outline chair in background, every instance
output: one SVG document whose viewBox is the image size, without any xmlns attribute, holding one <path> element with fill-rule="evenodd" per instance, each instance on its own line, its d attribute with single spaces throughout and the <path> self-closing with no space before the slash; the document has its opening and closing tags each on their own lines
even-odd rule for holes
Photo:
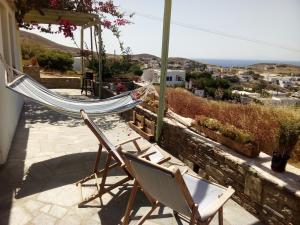
<svg viewBox="0 0 300 225">
<path fill-rule="evenodd" d="M 226 188 L 185 172 L 182 175 L 178 168 L 173 167 L 172 169 L 163 167 L 141 158 L 139 158 L 128 153 L 119 151 L 126 165 L 134 176 L 135 177 L 135 181 L 125 214 L 123 221 L 123 225 L 127 225 L 129 221 L 129 218 L 132 206 L 132 201 L 138 188 L 140 187 L 152 204 L 152 208 L 136 223 L 140 225 L 143 223 L 160 204 L 164 205 L 171 208 L 176 212 L 175 214 L 188 218 L 191 224 L 209 224 L 216 213 L 218 212 L 219 216 L 219 224 L 223 225 L 223 206 L 230 198 L 234 194 L 234 190 L 230 187 Z"/>
<path fill-rule="evenodd" d="M 95 161 L 93 170 L 91 174 L 77 182 L 76 185 L 82 189 L 83 184 L 90 180 L 95 179 L 97 188 L 98 189 L 96 193 L 84 199 L 81 192 L 81 202 L 77 205 L 80 207 L 93 200 L 99 197 L 108 192 L 133 179 L 133 177 L 125 166 L 125 164 L 122 158 L 119 154 L 117 150 L 118 147 L 114 146 L 107 138 L 97 125 L 88 117 L 84 110 L 81 110 L 81 115 L 85 123 L 97 138 L 99 141 L 99 147 L 97 155 Z M 170 159 L 163 156 L 154 146 L 150 146 L 149 148 L 142 151 L 139 147 L 137 141 L 140 137 L 123 142 L 117 146 L 121 146 L 131 142 L 133 143 L 139 156 L 147 159 L 155 163 L 162 163 Z M 117 167 L 120 167 L 125 173 L 126 177 L 107 187 L 106 181 L 109 170 Z M 105 165 L 103 170 L 98 170 L 102 151 L 106 151 L 107 155 Z"/>
<path fill-rule="evenodd" d="M 81 94 L 82 94 L 84 90 L 87 96 L 88 91 L 92 92 L 91 93 L 91 95 L 95 95 L 95 89 L 94 76 L 93 72 L 86 72 L 84 76 L 82 81 Z"/>
</svg>

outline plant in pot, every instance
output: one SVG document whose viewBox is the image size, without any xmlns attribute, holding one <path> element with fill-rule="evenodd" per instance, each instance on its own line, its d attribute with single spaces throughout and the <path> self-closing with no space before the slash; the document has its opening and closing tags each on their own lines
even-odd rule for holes
<svg viewBox="0 0 300 225">
<path fill-rule="evenodd" d="M 300 122 L 292 122 L 288 121 L 290 122 L 282 122 L 280 126 L 279 141 L 279 150 L 274 152 L 273 153 L 272 161 L 271 166 L 272 170 L 278 172 L 284 172 L 286 167 L 286 165 L 290 157 L 291 153 L 298 141 L 300 133 Z"/>
</svg>

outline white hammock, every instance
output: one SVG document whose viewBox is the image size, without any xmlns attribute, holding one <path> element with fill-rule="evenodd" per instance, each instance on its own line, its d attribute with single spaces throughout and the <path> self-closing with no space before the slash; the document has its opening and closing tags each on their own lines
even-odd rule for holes
<svg viewBox="0 0 300 225">
<path fill-rule="evenodd" d="M 11 90 L 17 93 L 29 98 L 34 101 L 54 110 L 61 113 L 69 115 L 75 117 L 80 117 L 80 110 L 82 109 L 91 116 L 93 117 L 105 114 L 119 113 L 133 108 L 138 105 L 142 102 L 142 96 L 148 93 L 150 85 L 145 86 L 141 88 L 128 92 L 115 96 L 111 98 L 100 100 L 77 100 L 64 97 L 53 92 L 42 85 L 33 79 L 29 76 L 13 68 L 5 63 L 1 55 L 0 56 L 0 60 L 3 64 L 6 70 L 5 79 L 6 87 Z"/>
</svg>

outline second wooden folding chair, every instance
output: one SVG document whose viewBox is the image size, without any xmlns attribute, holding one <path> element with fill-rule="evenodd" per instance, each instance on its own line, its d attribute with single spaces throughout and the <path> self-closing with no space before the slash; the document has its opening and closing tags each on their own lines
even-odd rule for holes
<svg viewBox="0 0 300 225">
<path fill-rule="evenodd" d="M 216 213 L 219 213 L 219 224 L 223 225 L 223 213 L 222 209 L 227 200 L 234 194 L 234 190 L 230 187 L 228 188 L 215 184 L 196 176 L 186 173 L 182 174 L 178 168 L 169 169 L 156 164 L 151 163 L 150 161 L 135 157 L 131 154 L 124 152 L 120 152 L 120 154 L 124 160 L 127 166 L 135 178 L 135 184 L 132 190 L 130 199 L 123 220 L 123 225 L 127 225 L 136 191 L 140 187 L 150 201 L 152 207 L 149 212 L 144 215 L 137 223 L 139 225 L 143 223 L 159 205 L 163 205 L 169 207 L 179 214 L 188 218 L 191 224 L 209 224 Z"/>
</svg>

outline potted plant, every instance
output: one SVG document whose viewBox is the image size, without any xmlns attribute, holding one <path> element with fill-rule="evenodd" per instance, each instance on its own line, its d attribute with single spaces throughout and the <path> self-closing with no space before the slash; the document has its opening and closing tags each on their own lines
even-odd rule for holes
<svg viewBox="0 0 300 225">
<path fill-rule="evenodd" d="M 198 131 L 203 133 L 209 138 L 230 148 L 248 157 L 257 157 L 260 151 L 250 134 L 243 130 L 241 130 L 229 124 L 224 124 L 219 121 L 215 119 L 209 118 L 205 116 L 197 116 L 192 126 Z"/>
<path fill-rule="evenodd" d="M 292 151 L 297 143 L 299 139 L 300 131 L 300 122 L 296 123 L 290 122 L 282 122 L 280 126 L 279 141 L 279 148 L 278 150 L 273 152 L 271 167 L 272 170 L 278 172 L 284 172 Z"/>
</svg>

